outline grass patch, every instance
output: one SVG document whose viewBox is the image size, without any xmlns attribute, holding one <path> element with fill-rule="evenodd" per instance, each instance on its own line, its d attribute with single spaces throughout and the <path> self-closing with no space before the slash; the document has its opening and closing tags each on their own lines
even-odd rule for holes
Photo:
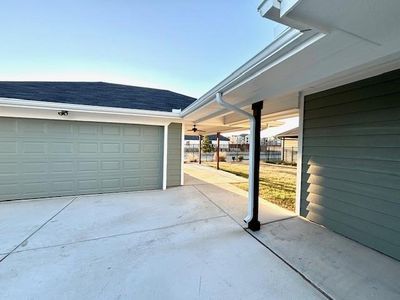
<svg viewBox="0 0 400 300">
<path fill-rule="evenodd" d="M 296 168 L 290 168 L 277 165 L 261 164 L 260 167 L 260 197 L 263 198 L 284 208 L 294 211 L 295 207 L 296 181 Z M 233 174 L 247 178 L 248 178 L 248 165 L 243 163 L 236 163 L 220 162 L 220 169 Z M 244 190 L 248 191 L 248 183 L 235 183 L 236 186 Z M 216 162 L 204 163 L 210 166 L 216 168 Z"/>
</svg>

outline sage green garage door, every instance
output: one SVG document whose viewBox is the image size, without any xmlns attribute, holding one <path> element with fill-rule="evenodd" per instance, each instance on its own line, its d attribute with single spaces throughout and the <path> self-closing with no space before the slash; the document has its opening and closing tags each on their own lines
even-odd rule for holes
<svg viewBox="0 0 400 300">
<path fill-rule="evenodd" d="M 0 200 L 7 200 L 84 194 L 157 189 L 162 188 L 162 163 L 163 127 L 154 126 L 85 122 L 6 118 L 0 118 Z"/>
</svg>

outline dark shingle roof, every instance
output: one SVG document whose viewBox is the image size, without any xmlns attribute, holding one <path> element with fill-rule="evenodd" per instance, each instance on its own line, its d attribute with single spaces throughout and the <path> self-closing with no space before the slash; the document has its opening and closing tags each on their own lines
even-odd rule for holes
<svg viewBox="0 0 400 300">
<path fill-rule="evenodd" d="M 183 109 L 197 99 L 191 97 L 165 90 L 141 87 L 99 82 L 0 82 L 0 97 L 13 98 L 29 100 L 43 101 L 86 105 L 138 109 L 170 112 L 174 109 Z"/>
<path fill-rule="evenodd" d="M 185 135 L 185 140 L 198 140 L 199 138 L 198 134 L 197 136 L 193 135 Z M 217 136 L 215 135 L 210 135 L 208 136 L 210 141 L 215 141 L 217 140 Z M 220 141 L 229 141 L 230 139 L 222 135 L 220 135 Z"/>
</svg>

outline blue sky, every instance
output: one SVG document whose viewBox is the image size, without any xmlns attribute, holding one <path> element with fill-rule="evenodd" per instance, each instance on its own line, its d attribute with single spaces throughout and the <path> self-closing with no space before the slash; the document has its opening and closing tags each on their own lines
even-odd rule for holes
<svg viewBox="0 0 400 300">
<path fill-rule="evenodd" d="M 277 25 L 258 14 L 257 7 L 261 0 L 204 0 L 200 1 L 188 0 L 63 0 L 2 0 L 0 14 L 1 25 L 0 30 L 1 43 L 0 50 L 0 80 L 33 80 L 104 81 L 169 89 L 196 97 L 200 96 L 220 81 L 273 40 Z"/>
</svg>

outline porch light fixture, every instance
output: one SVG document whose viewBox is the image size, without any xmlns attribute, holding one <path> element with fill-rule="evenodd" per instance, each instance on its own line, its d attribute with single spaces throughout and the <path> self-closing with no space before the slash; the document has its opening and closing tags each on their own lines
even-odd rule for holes
<svg viewBox="0 0 400 300">
<path fill-rule="evenodd" d="M 62 110 L 58 112 L 58 115 L 61 116 L 68 116 L 68 111 L 66 110 Z"/>
</svg>

